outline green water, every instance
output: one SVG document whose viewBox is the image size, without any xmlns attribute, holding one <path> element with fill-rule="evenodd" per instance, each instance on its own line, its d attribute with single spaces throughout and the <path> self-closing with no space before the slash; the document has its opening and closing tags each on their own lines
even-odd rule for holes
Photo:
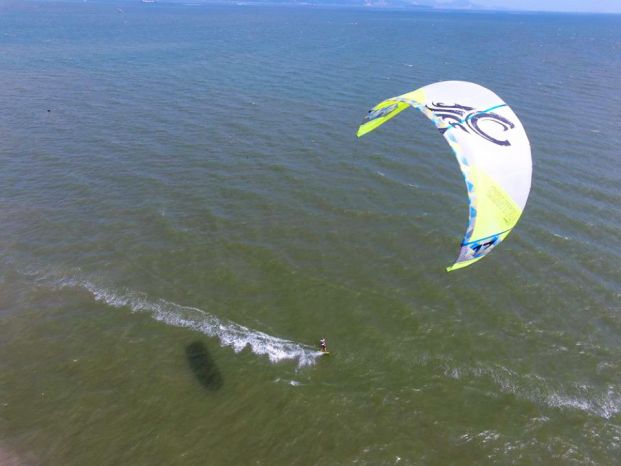
<svg viewBox="0 0 621 466">
<path fill-rule="evenodd" d="M 0 459 L 18 464 L 71 465 L 552 464 L 615 464 L 621 452 L 621 307 L 621 239 L 619 138 L 621 24 L 618 16 L 471 14 L 290 8 L 51 4 L 33 2 L 0 8 L 0 320 Z M 470 268 L 447 275 L 465 228 L 467 203 L 462 177 L 448 146 L 421 114 L 406 114 L 362 141 L 354 139 L 357 126 L 368 107 L 380 100 L 444 78 L 470 80 L 491 88 L 512 106 L 524 124 L 533 148 L 533 187 L 524 216 L 511 236 L 491 255 Z M 327 337 L 330 356 L 318 355 L 320 337 Z"/>
</svg>

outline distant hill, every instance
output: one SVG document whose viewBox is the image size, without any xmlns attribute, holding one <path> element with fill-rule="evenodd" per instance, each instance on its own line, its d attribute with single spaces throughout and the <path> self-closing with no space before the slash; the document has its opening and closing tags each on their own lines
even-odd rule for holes
<svg viewBox="0 0 621 466">
<path fill-rule="evenodd" d="M 387 8 L 439 9 L 464 10 L 476 10 L 487 9 L 469 0 L 156 0 L 160 3 L 216 3 L 247 4 L 276 4 L 309 5 L 326 5 L 339 6 L 362 7 Z M 153 0 L 146 0 L 150 3 Z"/>
</svg>

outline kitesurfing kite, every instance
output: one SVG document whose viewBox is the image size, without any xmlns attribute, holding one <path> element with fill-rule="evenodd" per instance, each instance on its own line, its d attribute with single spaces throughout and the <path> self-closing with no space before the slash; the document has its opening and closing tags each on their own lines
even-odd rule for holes
<svg viewBox="0 0 621 466">
<path fill-rule="evenodd" d="M 468 266 L 485 256 L 507 236 L 517 223 L 525 206 L 530 191 L 532 167 L 530 146 L 525 130 L 513 110 L 492 91 L 474 83 L 459 81 L 445 81 L 428 85 L 411 92 L 382 101 L 368 112 L 357 132 L 358 138 L 372 131 L 410 106 L 418 109 L 432 121 L 453 149 L 466 182 L 469 200 L 469 220 L 458 258 L 448 271 Z"/>
</svg>

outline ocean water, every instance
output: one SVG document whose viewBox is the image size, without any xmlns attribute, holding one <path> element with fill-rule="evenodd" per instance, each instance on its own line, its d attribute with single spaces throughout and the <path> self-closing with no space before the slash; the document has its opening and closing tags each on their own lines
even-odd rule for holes
<svg viewBox="0 0 621 466">
<path fill-rule="evenodd" d="M 294 7 L 206 6 L 128 3 L 62 3 L 8 2 L 0 5 L 0 458 L 5 464 L 48 465 L 239 465 L 616 464 L 621 456 L 621 85 L 621 16 L 462 13 Z M 448 146 L 424 117 L 411 110 L 362 140 L 355 140 L 356 128 L 369 107 L 383 99 L 447 78 L 474 81 L 492 89 L 514 108 L 526 128 L 533 149 L 533 186 L 525 213 L 511 236 L 485 260 L 448 275 L 444 270 L 455 259 L 467 220 L 466 186 Z M 332 354 L 320 356 L 317 344 L 325 336 Z"/>
</svg>

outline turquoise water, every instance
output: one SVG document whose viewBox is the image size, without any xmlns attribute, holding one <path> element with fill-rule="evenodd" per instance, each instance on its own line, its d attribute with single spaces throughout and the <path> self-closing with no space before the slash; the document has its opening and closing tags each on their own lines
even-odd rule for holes
<svg viewBox="0 0 621 466">
<path fill-rule="evenodd" d="M 148 464 L 615 464 L 621 452 L 621 215 L 620 211 L 621 17 L 615 16 L 399 12 L 347 9 L 28 2 L 0 5 L 0 459 L 25 464 L 65 465 Z M 448 146 L 424 117 L 410 111 L 366 138 L 356 141 L 355 130 L 368 108 L 383 99 L 446 78 L 474 81 L 493 89 L 516 110 L 530 137 L 534 158 L 533 187 L 525 213 L 512 235 L 488 258 L 467 269 L 447 274 L 465 229 L 467 204 L 463 179 Z M 320 356 L 317 343 L 326 336 L 332 355 Z"/>
</svg>

